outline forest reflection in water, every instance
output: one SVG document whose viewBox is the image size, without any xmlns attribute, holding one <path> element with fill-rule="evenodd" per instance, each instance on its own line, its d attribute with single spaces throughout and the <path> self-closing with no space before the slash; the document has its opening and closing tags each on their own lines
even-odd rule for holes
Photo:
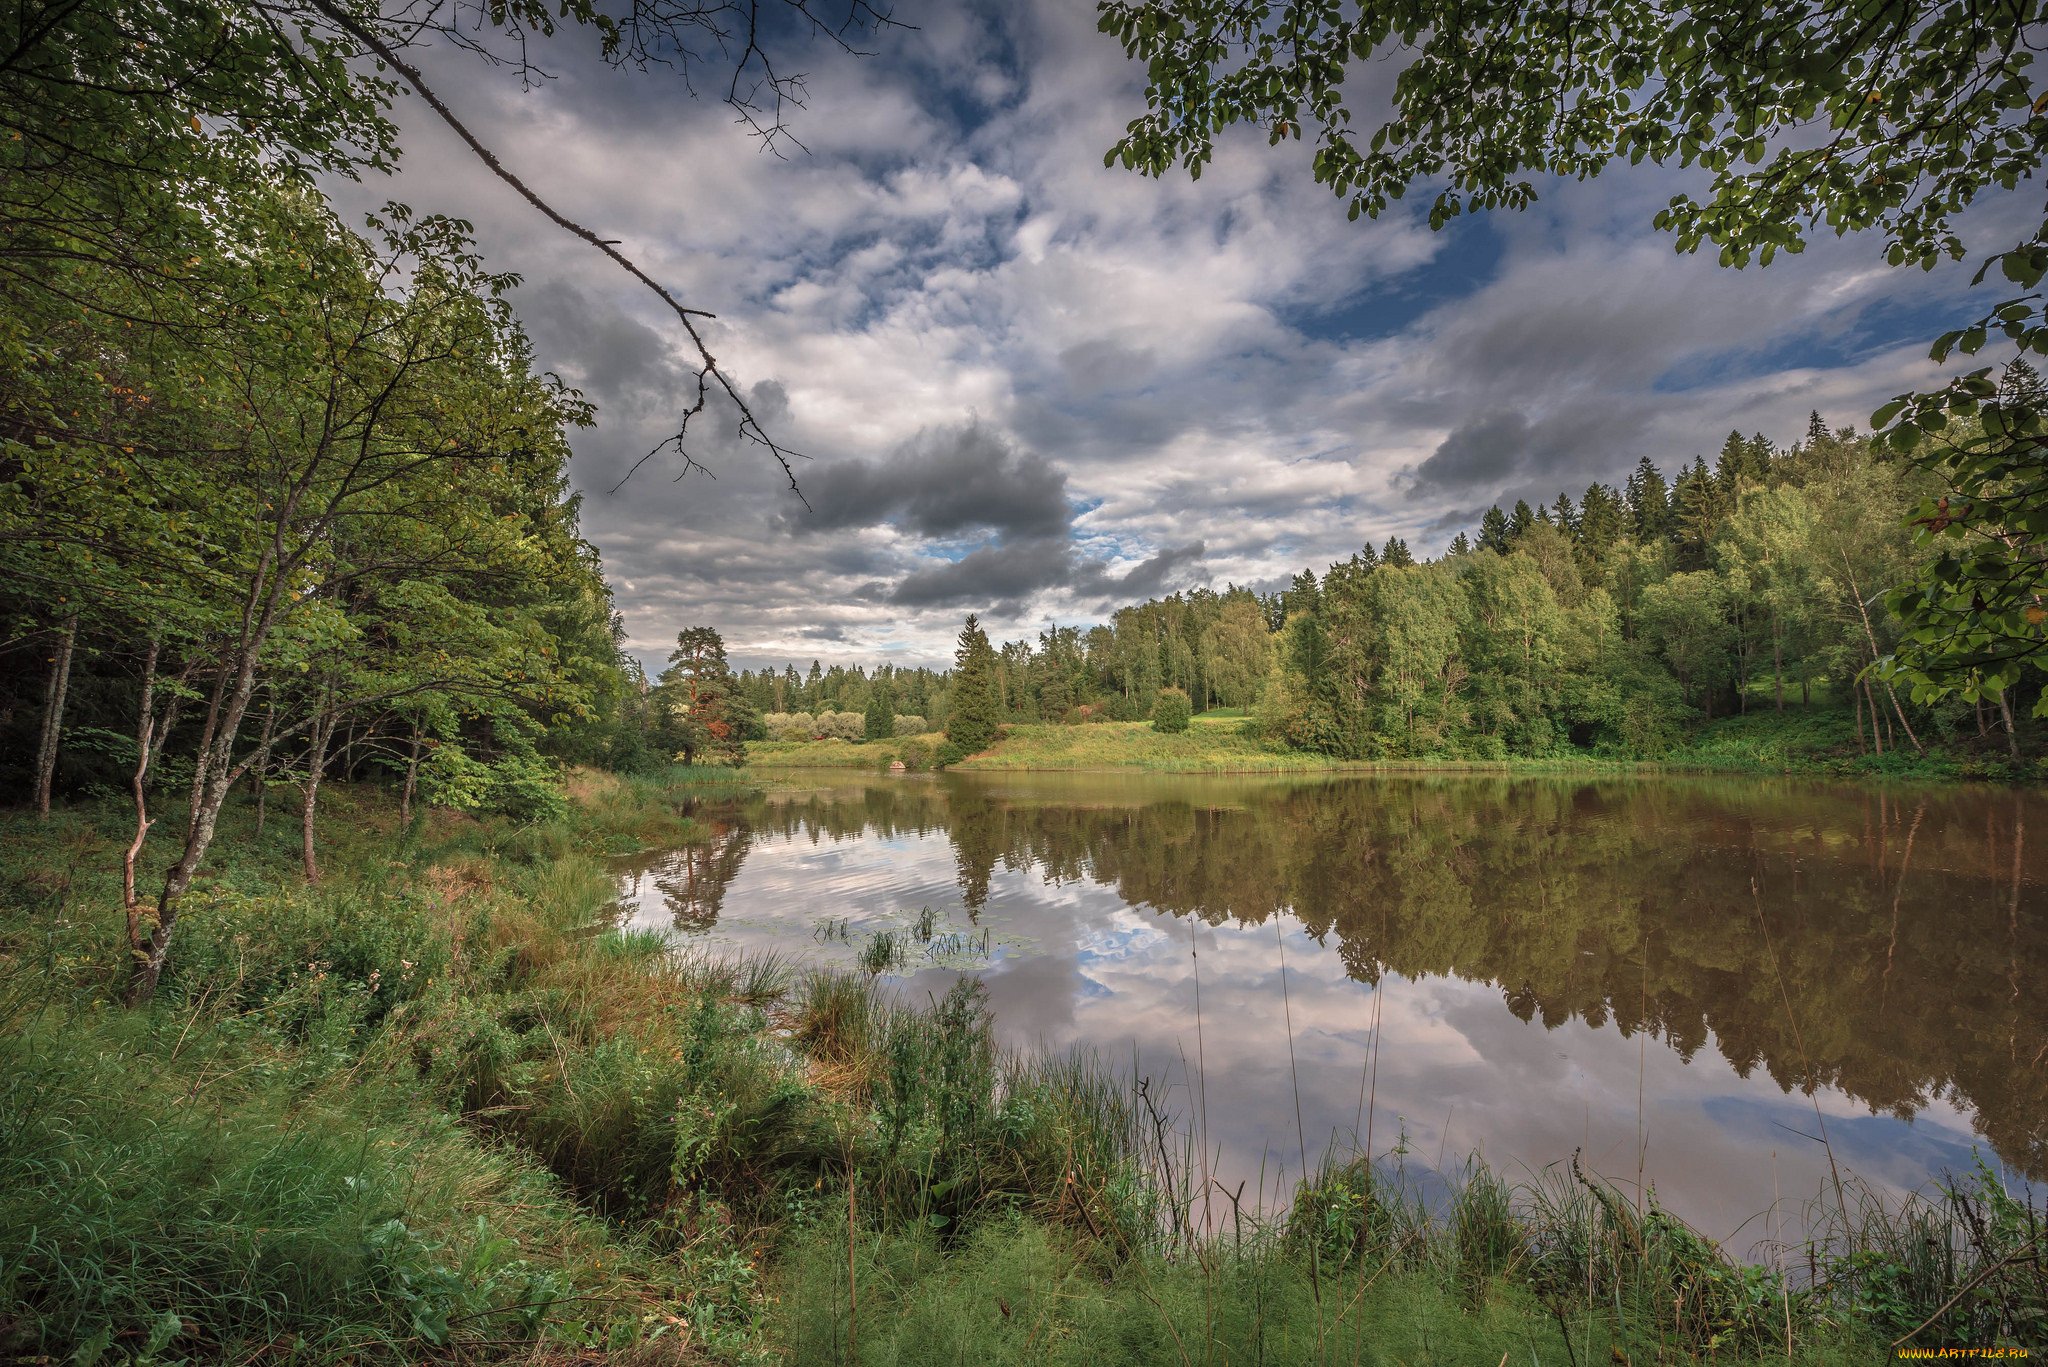
<svg viewBox="0 0 2048 1367">
<path fill-rule="evenodd" d="M 1298 1168 L 1297 1097 L 1311 1163 L 1326 1143 L 1398 1146 L 1424 1172 L 1475 1151 L 1508 1170 L 1528 1173 L 1583 1150 L 1589 1165 L 1628 1188 L 1646 1179 L 1668 1207 L 1717 1237 L 1762 1238 L 1737 1226 L 1783 1196 L 1779 1219 L 1828 1180 L 1823 1127 L 1837 1160 L 1873 1184 L 1910 1189 L 1982 1155 L 2036 1181 L 2048 1172 L 2048 1013 L 2039 990 L 2048 956 L 2048 803 L 2036 795 L 1981 789 L 1904 790 L 1775 780 L 1666 778 L 1355 777 L 1322 780 L 1104 775 L 832 776 L 699 815 L 716 827 L 711 843 L 636 859 L 622 880 L 633 921 L 697 941 L 850 964 L 870 936 L 928 905 L 956 953 L 914 955 L 898 973 L 918 1000 L 967 970 L 987 981 L 1000 1030 L 1017 1045 L 1078 1045 L 1172 1085 L 1184 1114 L 1203 1114 L 1223 1171 L 1281 1191 Z"/>
</svg>

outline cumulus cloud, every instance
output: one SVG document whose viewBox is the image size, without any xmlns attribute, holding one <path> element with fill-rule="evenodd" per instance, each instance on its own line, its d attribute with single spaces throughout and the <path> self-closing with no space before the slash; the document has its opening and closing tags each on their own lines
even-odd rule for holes
<svg viewBox="0 0 2048 1367">
<path fill-rule="evenodd" d="M 1957 312 L 1964 272 L 1889 273 L 1868 241 L 1825 241 L 1762 272 L 1720 270 L 1709 256 L 1680 257 L 1647 225 L 1680 177 L 1642 169 L 1544 189 L 1536 209 L 1428 230 L 1412 210 L 1356 225 L 1308 174 L 1307 151 L 1228 136 L 1200 182 L 1106 170 L 1100 156 L 1141 102 L 1143 79 L 1081 5 L 925 6 L 858 60 L 824 45 L 804 54 L 811 100 L 796 126 L 808 155 L 764 156 L 713 102 L 694 102 L 673 72 L 615 72 L 569 57 L 555 82 L 531 93 L 460 53 L 425 55 L 440 90 L 509 164 L 695 306 L 716 312 L 709 344 L 800 462 L 805 508 L 716 405 L 695 428 L 712 480 L 652 460 L 615 497 L 606 491 L 664 438 L 695 395 L 685 338 L 635 282 L 533 213 L 410 100 L 399 196 L 471 220 L 491 261 L 525 277 L 514 299 L 540 360 L 598 402 L 598 425 L 575 438 L 584 530 L 607 557 L 633 648 L 657 660 L 682 625 L 714 624 L 741 663 L 804 657 L 945 661 L 961 612 L 977 609 L 998 635 L 1100 616 L 1115 602 L 1202 583 L 1275 583 L 1397 534 L 1430 552 L 1490 503 L 1619 479 L 1644 454 L 1672 467 L 1736 427 L 1791 438 L 1813 408 L 1840 425 L 1927 376 L 1927 310 Z M 2004 233 L 2015 210 L 1995 199 L 1969 221 Z M 361 207 L 395 192 L 381 184 L 337 189 Z"/>
</svg>

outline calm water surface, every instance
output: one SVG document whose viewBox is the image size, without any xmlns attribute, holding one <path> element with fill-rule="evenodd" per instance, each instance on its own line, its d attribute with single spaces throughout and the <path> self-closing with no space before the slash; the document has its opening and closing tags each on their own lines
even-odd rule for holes
<svg viewBox="0 0 2048 1367">
<path fill-rule="evenodd" d="M 1839 1164 L 1874 1186 L 1912 1190 L 1981 1156 L 2025 1180 L 2048 1177 L 2048 799 L 1994 790 L 1899 790 L 1772 780 L 1419 778 L 1290 779 L 1120 775 L 860 776 L 803 775 L 794 789 L 712 812 L 714 843 L 638 859 L 622 881 L 632 921 L 704 947 L 792 952 L 817 962 L 851 964 L 876 931 L 910 929 L 929 906 L 938 932 L 892 978 L 920 1001 L 966 971 L 985 979 L 1000 1033 L 1015 1046 L 1087 1047 L 1154 1080 L 1185 1117 L 1204 1119 L 1221 1178 L 1279 1192 L 1329 1144 L 1401 1151 L 1412 1172 L 1451 1171 L 1471 1152 L 1522 1177 L 1572 1156 L 1629 1190 L 1646 1180 L 1666 1207 L 1739 1249 L 1799 1223 L 1798 1209 L 1829 1182 L 1823 1128 Z"/>
</svg>

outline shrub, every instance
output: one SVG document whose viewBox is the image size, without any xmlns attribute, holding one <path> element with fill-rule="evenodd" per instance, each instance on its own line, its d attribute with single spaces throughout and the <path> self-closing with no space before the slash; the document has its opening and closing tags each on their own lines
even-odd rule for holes
<svg viewBox="0 0 2048 1367">
<path fill-rule="evenodd" d="M 1178 688 L 1162 689 L 1157 696 L 1152 713 L 1154 729 L 1162 733 L 1177 734 L 1187 731 L 1192 713 L 1190 700 L 1187 694 Z"/>
<path fill-rule="evenodd" d="M 895 714 L 894 719 L 894 735 L 899 736 L 911 736 L 926 733 L 929 729 L 926 717 L 916 714 Z"/>
<path fill-rule="evenodd" d="M 531 823 L 558 820 L 567 815 L 568 804 L 551 764 L 538 756 L 513 754 L 492 765 L 491 807 L 517 821 Z"/>
<path fill-rule="evenodd" d="M 863 713 L 847 711 L 822 711 L 816 714 L 813 735 L 820 739 L 836 739 L 860 743 L 865 737 L 865 717 Z"/>
<path fill-rule="evenodd" d="M 899 756 L 906 770 L 913 772 L 923 771 L 932 765 L 934 757 L 932 747 L 920 740 L 910 739 L 902 744 Z"/>
</svg>

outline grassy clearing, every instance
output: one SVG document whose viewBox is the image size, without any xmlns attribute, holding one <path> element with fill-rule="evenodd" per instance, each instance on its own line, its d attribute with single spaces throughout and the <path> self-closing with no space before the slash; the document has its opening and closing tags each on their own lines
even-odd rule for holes
<svg viewBox="0 0 2048 1367">
<path fill-rule="evenodd" d="M 530 825 L 436 815 L 405 831 L 375 794 L 339 791 L 328 822 L 329 879 L 309 889 L 293 875 L 293 831 L 257 836 L 241 809 L 193 898 L 156 1005 L 137 1013 L 113 1007 L 123 962 L 114 876 L 122 813 L 88 808 L 0 825 L 0 1355 L 83 1362 L 755 1361 L 836 1362 L 1423 1362 L 1756 1361 L 1863 1362 L 1929 1318 L 1916 1343 L 2009 1342 L 2048 1314 L 2041 1213 L 2009 1199 L 1987 1175 L 1936 1202 L 1842 1213 L 1794 1282 L 1736 1262 L 1674 1221 L 1570 1174 L 1516 1188 L 1474 1170 L 1445 1209 L 1426 1211 L 1396 1181 L 1357 1162 L 1330 1167 L 1274 1222 L 1206 1193 L 1222 1233 L 1197 1237 L 1202 1193 L 1183 1124 L 1086 1059 L 1005 1056 L 974 981 L 918 1009 L 888 998 L 867 974 L 800 973 L 775 958 L 692 959 L 614 923 L 604 850 L 692 836 L 693 785 L 576 775 L 567 816 Z"/>
<path fill-rule="evenodd" d="M 994 747 L 950 766 L 965 771 L 1141 771 L 1174 773 L 1470 772 L 1477 773 L 1545 773 L 1658 771 L 1799 774 L 1934 781 L 2048 782 L 2048 761 L 2037 758 L 2012 763 L 1990 743 L 1932 743 L 1924 756 L 1902 746 L 1880 754 L 1859 745 L 1852 711 L 1830 706 L 1796 707 L 1779 714 L 1760 700 L 1756 711 L 1707 723 L 1684 744 L 1652 761 L 1579 752 L 1485 760 L 1422 757 L 1387 761 L 1340 761 L 1266 741 L 1253 734 L 1243 710 L 1215 710 L 1195 717 L 1185 734 L 1160 734 L 1148 721 L 1080 725 L 1007 723 Z M 750 744 L 749 763 L 763 768 L 836 767 L 881 770 L 899 756 L 901 742 L 823 742 Z M 931 752 L 943 737 L 919 737 Z"/>
<path fill-rule="evenodd" d="M 1243 720 L 1205 714 L 1180 735 L 1159 733 L 1147 722 L 1089 724 L 1080 726 L 1014 724 L 1006 726 L 997 745 L 952 767 L 967 771 L 1086 771 L 1128 769 L 1175 773 L 1268 773 L 1463 771 L 1492 773 L 1631 768 L 1633 763 L 1586 756 L 1469 761 L 1419 759 L 1396 761 L 1342 761 L 1268 742 L 1252 734 Z"/>
<path fill-rule="evenodd" d="M 1161 772 L 1321 772 L 1351 767 L 1325 757 L 1268 744 L 1245 732 L 1241 724 L 1206 722 L 1177 735 L 1157 732 L 1149 722 L 1106 722 L 1075 726 L 1044 724 L 1007 724 L 997 745 L 952 767 L 968 771 L 1137 769 Z"/>
</svg>

